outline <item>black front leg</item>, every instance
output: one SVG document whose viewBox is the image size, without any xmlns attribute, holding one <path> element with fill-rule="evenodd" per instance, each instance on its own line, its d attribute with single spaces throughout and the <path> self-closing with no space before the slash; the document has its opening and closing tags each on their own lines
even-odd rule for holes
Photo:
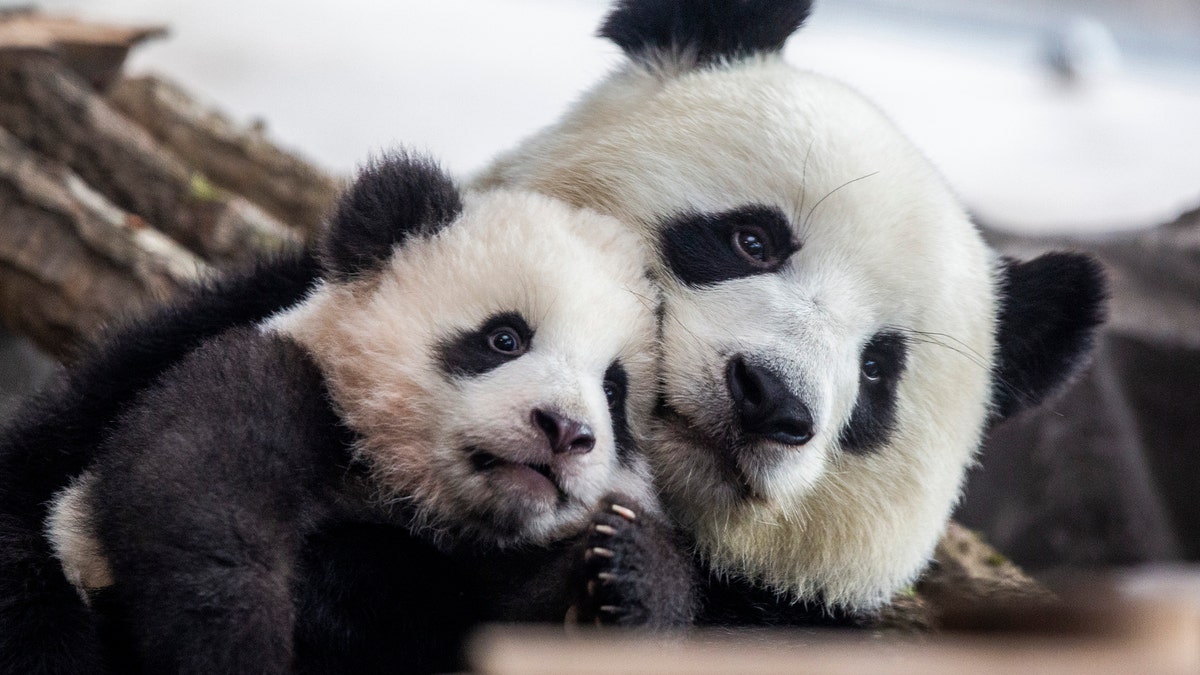
<svg viewBox="0 0 1200 675">
<path fill-rule="evenodd" d="M 329 406 L 319 371 L 296 344 L 247 330 L 238 331 L 198 348 L 143 396 L 108 439 L 109 451 L 94 470 L 97 479 L 89 501 L 96 510 L 99 540 L 110 562 L 114 581 L 112 594 L 131 635 L 135 658 L 145 673 L 288 673 L 292 666 L 295 569 L 305 537 L 327 517 L 330 498 L 345 465 L 345 434 Z"/>
<path fill-rule="evenodd" d="M 664 630 L 691 626 L 695 614 L 695 579 L 693 561 L 684 550 L 679 535 L 666 523 L 621 495 L 609 495 L 595 511 L 580 554 L 581 572 L 577 586 L 579 620 L 584 624 L 611 625 Z"/>
</svg>

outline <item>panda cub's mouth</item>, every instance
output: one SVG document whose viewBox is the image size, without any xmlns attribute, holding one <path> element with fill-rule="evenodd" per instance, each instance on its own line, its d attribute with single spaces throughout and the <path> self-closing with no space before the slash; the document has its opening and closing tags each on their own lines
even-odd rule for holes
<svg viewBox="0 0 1200 675">
<path fill-rule="evenodd" d="M 507 459 L 477 447 L 470 447 L 468 451 L 472 467 L 479 473 L 487 475 L 502 486 L 506 491 L 515 492 L 535 498 L 553 498 L 558 502 L 565 502 L 569 498 L 550 464 L 533 462 L 520 462 Z"/>
</svg>

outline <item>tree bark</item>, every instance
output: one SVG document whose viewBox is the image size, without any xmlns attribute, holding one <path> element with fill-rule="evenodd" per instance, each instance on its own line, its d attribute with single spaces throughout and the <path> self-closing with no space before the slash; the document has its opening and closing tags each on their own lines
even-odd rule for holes
<svg viewBox="0 0 1200 675">
<path fill-rule="evenodd" d="M 338 181 L 298 156 L 283 150 L 268 140 L 258 125 L 242 129 L 219 111 L 202 105 L 177 86 L 155 76 L 120 80 L 108 94 L 108 99 L 116 109 L 148 131 L 160 143 L 222 188 L 253 197 L 255 203 L 279 219 L 310 237 L 317 232 L 336 199 L 341 187 Z"/>
<path fill-rule="evenodd" d="M 300 238 L 297 234 L 246 200 L 213 185 L 203 173 L 189 169 L 178 157 L 160 146 L 149 133 L 129 121 L 54 58 L 42 55 L 0 55 L 0 124 L 32 150 L 69 166 L 81 179 L 120 208 L 143 219 L 211 262 L 245 260 L 261 250 L 277 249 Z"/>
<path fill-rule="evenodd" d="M 137 311 L 153 300 L 165 298 L 207 269 L 203 261 L 164 235 L 146 226 L 141 218 L 122 211 L 86 185 L 81 178 L 59 163 L 44 160 L 0 127 L 0 221 L 4 230 L 0 240 L 0 316 L 9 327 L 30 337 L 41 348 L 61 359 L 70 359 L 82 342 L 111 320 Z"/>
</svg>

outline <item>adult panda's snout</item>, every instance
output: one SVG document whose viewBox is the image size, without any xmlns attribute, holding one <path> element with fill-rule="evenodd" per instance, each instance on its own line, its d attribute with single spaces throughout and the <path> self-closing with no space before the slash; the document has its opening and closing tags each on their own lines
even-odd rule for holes
<svg viewBox="0 0 1200 675">
<path fill-rule="evenodd" d="M 742 432 L 747 435 L 759 437 L 790 446 L 803 446 L 813 438 L 813 418 L 807 405 L 793 393 L 780 376 L 765 367 L 749 363 L 740 355 L 735 355 L 729 360 L 726 370 L 727 385 Z"/>
</svg>

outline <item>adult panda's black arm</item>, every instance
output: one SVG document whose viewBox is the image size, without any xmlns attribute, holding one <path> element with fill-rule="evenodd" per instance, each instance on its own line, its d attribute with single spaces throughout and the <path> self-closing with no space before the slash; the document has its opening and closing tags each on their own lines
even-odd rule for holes
<svg viewBox="0 0 1200 675">
<path fill-rule="evenodd" d="M 702 626 L 752 626 L 859 627 L 870 624 L 871 615 L 828 606 L 818 600 L 797 603 L 771 589 L 731 575 L 717 573 L 700 561 L 696 562 L 701 580 L 698 588 L 699 606 L 696 624 Z"/>
<path fill-rule="evenodd" d="M 104 455 L 90 470 L 96 478 L 89 500 L 94 513 L 97 534 L 112 569 L 114 606 L 120 607 L 142 670 L 155 673 L 285 673 L 292 664 L 293 582 L 302 543 L 330 514 L 337 486 L 348 470 L 350 438 L 330 406 L 320 372 L 302 349 L 288 340 L 240 328 L 203 345 L 170 370 L 133 405 L 109 437 Z"/>
<path fill-rule="evenodd" d="M 301 299 L 318 278 L 318 265 L 312 253 L 289 252 L 261 261 L 249 269 L 212 278 L 185 292 L 181 298 L 142 317 L 131 319 L 109 329 L 82 353 L 80 359 L 45 390 L 24 405 L 0 434 L 0 673 L 101 672 L 93 618 L 65 577 L 42 532 L 51 496 L 81 472 L 92 459 L 103 434 L 132 399 L 198 344 L 232 327 L 255 323 Z"/>
</svg>

